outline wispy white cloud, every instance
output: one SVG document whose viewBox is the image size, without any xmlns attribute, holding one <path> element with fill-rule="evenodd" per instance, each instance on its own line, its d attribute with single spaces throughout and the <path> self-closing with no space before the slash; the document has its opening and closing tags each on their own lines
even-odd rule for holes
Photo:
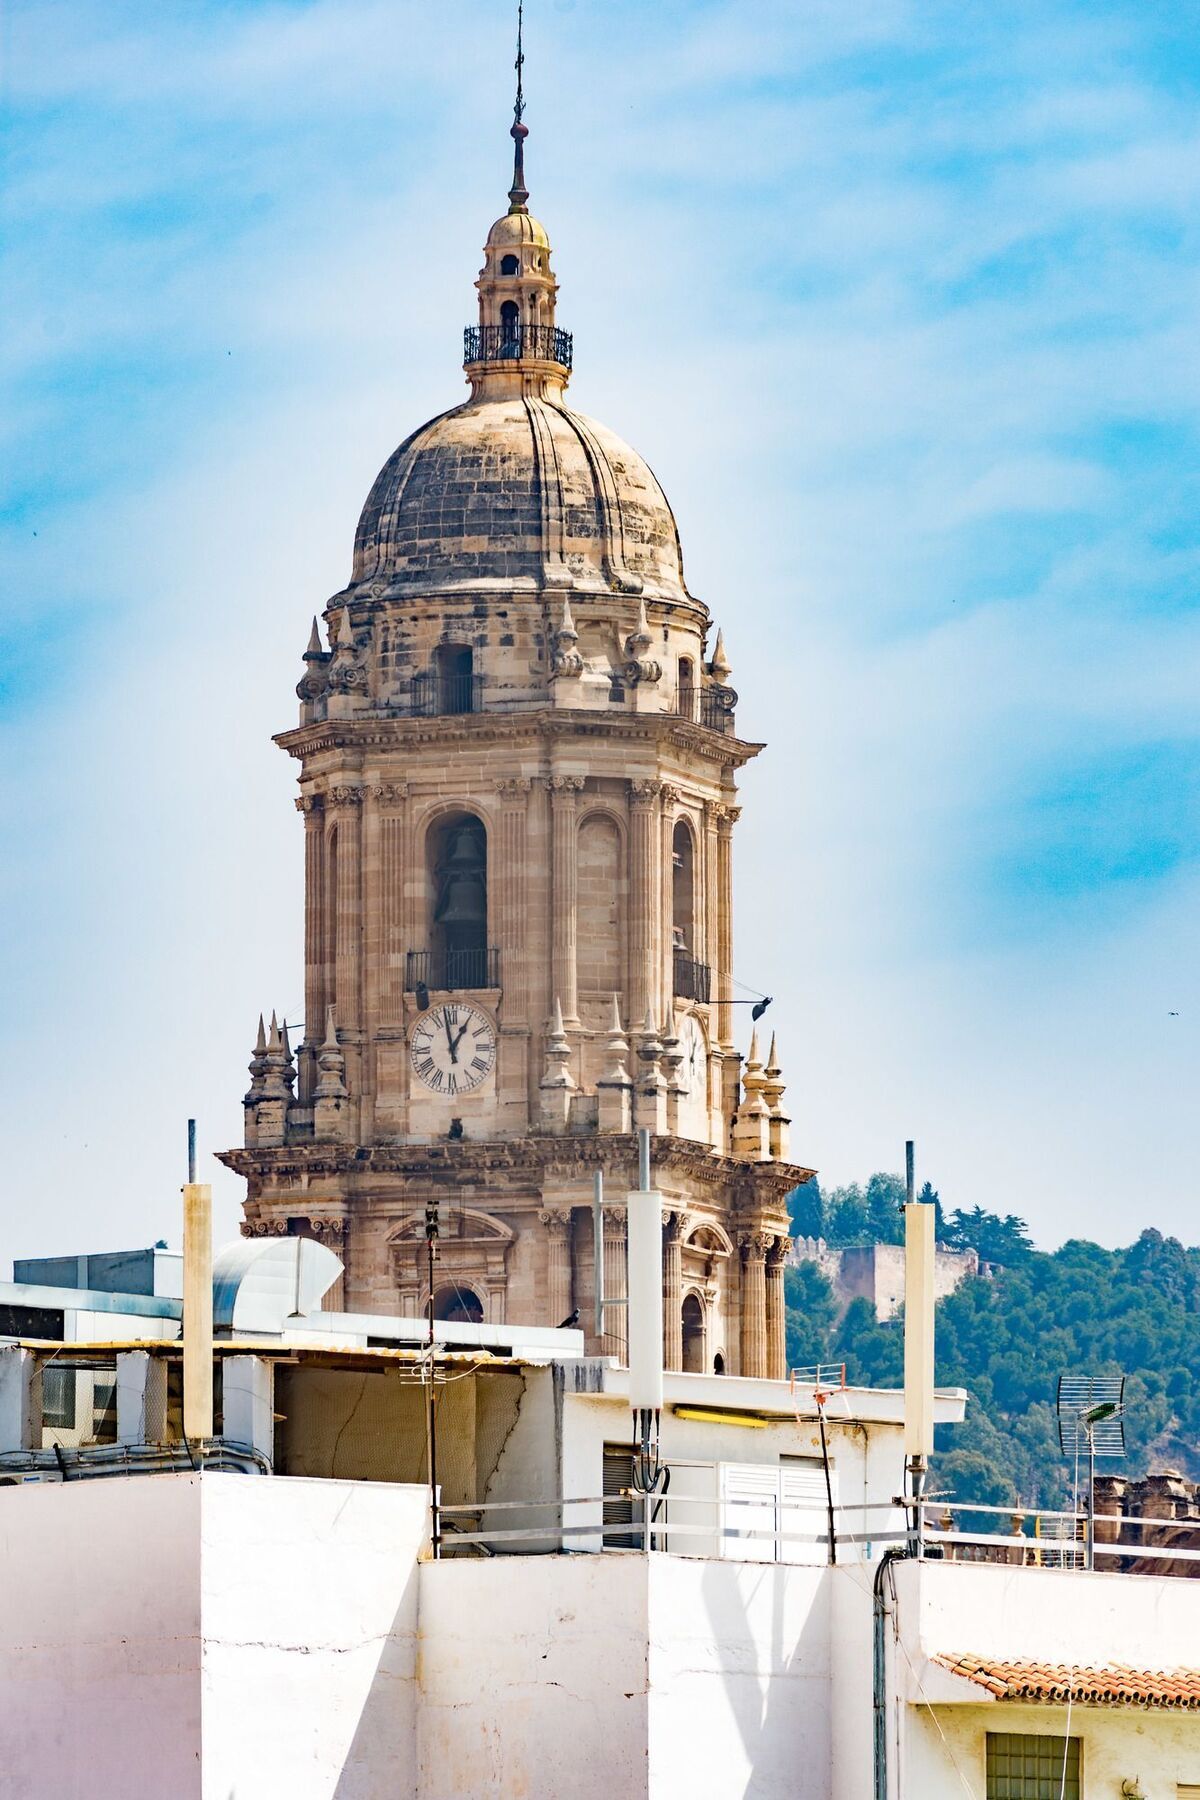
<svg viewBox="0 0 1200 1800">
<path fill-rule="evenodd" d="M 1095 818 L 1063 801 L 1076 778 L 1109 784 L 1126 832 L 1155 844 L 1180 811 L 1132 768 L 1147 745 L 1164 787 L 1190 779 L 1199 650 L 1192 466 L 1197 422 L 1194 69 L 1136 5 L 1006 7 L 1004 19 L 938 4 L 578 6 L 531 20 L 531 185 L 550 230 L 580 363 L 573 394 L 647 452 L 678 508 L 691 580 L 726 624 L 746 729 L 771 743 L 744 781 L 738 973 L 775 991 L 800 1153 L 840 1180 L 890 1160 L 912 1132 L 949 1199 L 1028 1211 L 1039 1234 L 1127 1235 L 1131 1170 L 1147 1215 L 1187 1233 L 1194 1180 L 1182 1120 L 1195 1082 L 1199 996 L 1188 973 L 1196 875 L 1184 854 L 1134 880 L 1105 875 Z M 468 318 L 482 235 L 506 187 L 507 22 L 479 4 L 433 10 L 360 1 L 159 9 L 74 1 L 15 9 L 7 81 L 17 123 L 7 204 L 9 439 L 29 493 L 8 537 L 9 669 L 20 667 L 2 787 L 13 850 L 4 898 L 15 977 L 6 1030 L 7 1169 L 21 1252 L 170 1230 L 182 1118 L 197 1111 L 210 1144 L 237 1141 L 244 1064 L 258 1007 L 299 1005 L 299 846 L 288 766 L 267 738 L 287 722 L 308 616 L 345 577 L 355 515 L 376 468 L 405 430 L 457 397 L 456 327 Z M 1055 890 L 1044 870 L 1058 856 L 1089 878 Z M 237 1184 L 219 1177 L 223 1218 L 232 1227 Z"/>
</svg>

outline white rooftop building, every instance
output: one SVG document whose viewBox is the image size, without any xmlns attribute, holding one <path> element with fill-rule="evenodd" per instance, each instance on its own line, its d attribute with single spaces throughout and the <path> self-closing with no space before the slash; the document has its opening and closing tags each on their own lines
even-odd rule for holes
<svg viewBox="0 0 1200 1800">
<path fill-rule="evenodd" d="M 627 1368 L 584 1354 L 581 1333 L 440 1323 L 432 1361 L 426 1321 L 323 1313 L 318 1302 L 341 1270 L 329 1249 L 295 1239 L 235 1245 L 214 1260 L 216 1437 L 202 1451 L 181 1441 L 179 1299 L 61 1284 L 77 1267 L 22 1266 L 24 1280 L 0 1286 L 0 1325 L 46 1312 L 57 1332 L 9 1331 L 0 1363 L 0 1795 L 54 1797 L 458 1800 L 459 1795 L 801 1797 L 807 1800 L 1012 1800 L 1184 1795 L 1200 1783 L 1200 1591 L 1190 1580 L 1120 1574 L 1115 1552 L 1092 1573 L 1050 1522 L 927 1508 L 919 1547 L 896 1500 L 903 1478 L 903 1395 L 842 1386 L 838 1370 L 786 1382 L 667 1372 L 659 1444 L 668 1480 L 649 1501 L 637 1495 Z M 429 1373 L 437 1396 L 437 1509 L 430 1503 Z M 934 1399 L 939 1422 L 962 1418 L 965 1395 L 947 1390 Z M 119 1266 L 90 1259 L 84 1281 L 114 1279 Z"/>
</svg>

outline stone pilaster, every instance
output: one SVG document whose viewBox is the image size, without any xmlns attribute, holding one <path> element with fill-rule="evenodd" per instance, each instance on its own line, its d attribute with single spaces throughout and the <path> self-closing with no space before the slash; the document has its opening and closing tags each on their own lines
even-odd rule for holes
<svg viewBox="0 0 1200 1800">
<path fill-rule="evenodd" d="M 784 1273 L 787 1255 L 791 1247 L 791 1239 L 785 1236 L 776 1236 L 767 1253 L 765 1268 L 765 1314 L 767 1369 L 768 1379 L 781 1381 L 787 1379 L 786 1336 L 786 1317 L 784 1283 Z"/>
<path fill-rule="evenodd" d="M 362 1039 L 362 808 L 363 792 L 361 786 L 348 784 L 331 787 L 327 796 L 336 824 L 336 858 L 334 1003 L 346 1058 L 346 1084 L 356 1113 L 362 1091 L 361 1049 Z"/>
<path fill-rule="evenodd" d="M 551 800 L 552 830 L 552 987 L 562 1004 L 564 1021 L 569 1028 L 578 1028 L 577 928 L 578 886 L 576 829 L 577 799 L 584 785 L 584 778 L 570 775 L 553 775 L 548 782 Z"/>
<path fill-rule="evenodd" d="M 325 897 L 325 823 L 323 798 L 316 794 L 304 794 L 295 801 L 303 816 L 305 833 L 304 878 L 305 1031 L 298 1055 L 298 1098 L 304 1106 L 311 1102 L 315 1081 L 316 1050 L 321 1040 L 326 1005 L 324 949 L 325 927 L 324 911 Z"/>
<path fill-rule="evenodd" d="M 495 784 L 499 800 L 499 861 L 496 873 L 497 917 L 497 938 L 501 954 L 501 977 L 504 987 L 506 1024 L 527 1024 L 531 1015 L 526 960 L 529 927 L 526 873 L 527 857 L 527 816 L 532 783 L 529 778 L 501 778 Z"/>
<path fill-rule="evenodd" d="M 408 785 L 405 781 L 374 784 L 369 793 L 378 818 L 368 857 L 365 888 L 369 896 L 368 930 L 371 912 L 377 913 L 377 923 L 369 938 L 368 957 L 375 965 L 370 980 L 371 999 L 368 1022 L 370 1030 L 399 1025 L 403 1019 L 404 957 L 407 947 L 404 915 L 408 854 Z"/>
<path fill-rule="evenodd" d="M 626 1298 L 628 1290 L 627 1257 L 627 1222 L 625 1208 L 605 1207 L 603 1219 L 604 1286 L 606 1298 Z M 616 1357 L 622 1363 L 627 1362 L 627 1307 L 606 1308 L 604 1324 L 605 1336 L 602 1354 Z"/>
<path fill-rule="evenodd" d="M 774 1240 L 771 1234 L 761 1231 L 739 1232 L 738 1242 L 741 1253 L 741 1297 L 740 1372 L 744 1377 L 765 1378 L 768 1372 L 766 1298 L 766 1254 Z"/>
<path fill-rule="evenodd" d="M 334 1001 L 343 1030 L 358 1031 L 361 1025 L 361 939 L 362 917 L 361 865 L 362 789 L 359 785 L 340 785 L 330 789 L 328 796 L 336 829 L 335 952 Z"/>
<path fill-rule="evenodd" d="M 657 993 L 653 999 L 656 1015 L 662 1022 L 665 1038 L 670 1026 L 674 1000 L 673 931 L 674 911 L 673 844 L 675 817 L 680 794 L 676 787 L 664 782 L 661 791 L 660 849 L 658 861 L 659 877 L 659 953 L 657 967 Z M 693 956 L 695 951 L 689 947 L 688 954 Z"/>
<path fill-rule="evenodd" d="M 658 818 L 662 783 L 655 779 L 630 780 L 629 907 L 630 1020 L 640 1022 L 655 1004 L 660 934 L 659 899 Z"/>
<path fill-rule="evenodd" d="M 669 1370 L 683 1370 L 682 1307 L 682 1250 L 690 1222 L 686 1213 L 676 1211 L 669 1214 L 664 1225 L 664 1367 Z"/>
<path fill-rule="evenodd" d="M 717 984 L 718 1010 L 717 1035 L 722 1048 L 733 1049 L 732 998 L 732 932 L 733 886 L 732 838 L 733 826 L 740 814 L 740 809 L 723 805 L 714 809 L 717 815 L 717 940 L 714 970 Z"/>
<path fill-rule="evenodd" d="M 547 1283 L 548 1327 L 559 1327 L 572 1311 L 571 1293 L 572 1283 L 571 1258 L 571 1211 L 565 1207 L 539 1210 L 538 1218 L 545 1230 L 548 1244 Z"/>
<path fill-rule="evenodd" d="M 696 954 L 709 965 L 714 985 L 711 990 L 713 998 L 717 998 L 717 971 L 719 966 L 718 897 L 719 886 L 718 871 L 718 808 L 713 802 L 704 802 L 703 813 L 702 851 L 702 906 L 698 911 L 703 927 L 703 942 Z"/>
</svg>

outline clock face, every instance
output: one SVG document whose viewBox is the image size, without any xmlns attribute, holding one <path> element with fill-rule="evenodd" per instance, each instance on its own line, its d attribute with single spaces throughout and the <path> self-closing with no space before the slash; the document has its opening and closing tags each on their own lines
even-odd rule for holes
<svg viewBox="0 0 1200 1800">
<path fill-rule="evenodd" d="M 689 1097 L 706 1097 L 707 1067 L 707 1055 L 704 1035 L 694 1015 L 688 1014 L 683 1019 L 679 1033 L 680 1050 L 683 1056 L 680 1075 Z"/>
<path fill-rule="evenodd" d="M 417 1019 L 412 1035 L 410 1057 L 414 1074 L 431 1091 L 447 1097 L 473 1092 L 494 1070 L 497 1046 L 495 1026 L 483 1012 L 471 1004 L 448 1001 L 431 1008 Z"/>
</svg>

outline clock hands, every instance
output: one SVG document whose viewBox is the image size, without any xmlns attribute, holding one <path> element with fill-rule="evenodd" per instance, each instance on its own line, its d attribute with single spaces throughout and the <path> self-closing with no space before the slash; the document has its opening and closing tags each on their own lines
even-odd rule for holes
<svg viewBox="0 0 1200 1800">
<path fill-rule="evenodd" d="M 456 1035 L 452 1036 L 448 1013 L 443 1009 L 442 1020 L 449 1052 L 452 1063 L 457 1064 L 458 1060 L 457 1050 L 470 1025 L 470 1017 L 459 1027 Z"/>
</svg>

